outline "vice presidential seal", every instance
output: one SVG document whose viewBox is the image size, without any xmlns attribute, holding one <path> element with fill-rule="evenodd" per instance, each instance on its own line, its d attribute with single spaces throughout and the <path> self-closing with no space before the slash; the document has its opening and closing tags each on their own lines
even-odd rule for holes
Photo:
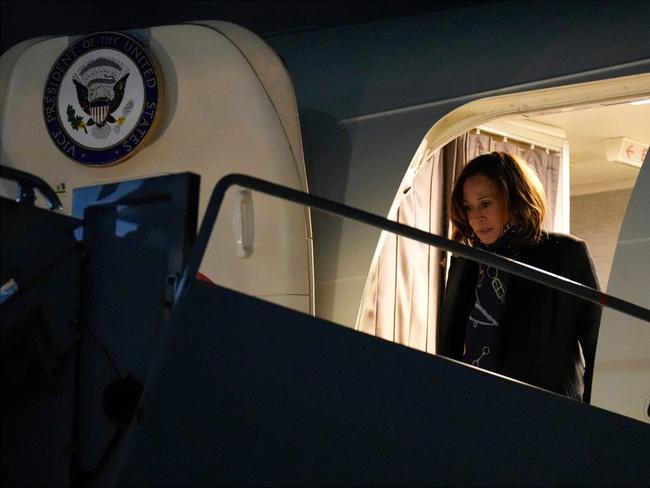
<svg viewBox="0 0 650 488">
<path fill-rule="evenodd" d="M 58 57 L 50 72 L 45 85 L 43 101 L 45 123 L 55 145 L 67 156 L 80 163 L 92 166 L 104 166 L 120 162 L 133 155 L 151 133 L 156 121 L 159 110 L 159 79 L 155 65 L 143 46 L 130 36 L 115 32 L 100 32 L 83 37 L 72 44 Z"/>
</svg>

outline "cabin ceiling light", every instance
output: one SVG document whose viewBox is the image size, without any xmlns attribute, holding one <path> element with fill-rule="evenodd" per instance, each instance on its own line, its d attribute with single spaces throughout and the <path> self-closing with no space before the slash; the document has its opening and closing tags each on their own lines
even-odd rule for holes
<svg viewBox="0 0 650 488">
<path fill-rule="evenodd" d="M 641 105 L 650 104 L 650 98 L 647 99 L 634 101 L 629 103 L 631 104 L 629 105 Z"/>
</svg>

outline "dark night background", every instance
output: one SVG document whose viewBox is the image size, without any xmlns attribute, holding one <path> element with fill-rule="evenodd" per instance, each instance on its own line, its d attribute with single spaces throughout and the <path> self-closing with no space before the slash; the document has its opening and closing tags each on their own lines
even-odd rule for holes
<svg viewBox="0 0 650 488">
<path fill-rule="evenodd" d="M 76 35 L 99 30 L 118 30 L 174 24 L 195 20 L 219 20 L 232 22 L 243 26 L 262 36 L 293 30 L 316 30 L 331 27 L 368 23 L 381 20 L 456 9 L 483 3 L 499 3 L 491 0 L 403 1 L 6 1 L 0 2 L 0 29 L 1 53 L 21 41 L 43 35 Z"/>
</svg>

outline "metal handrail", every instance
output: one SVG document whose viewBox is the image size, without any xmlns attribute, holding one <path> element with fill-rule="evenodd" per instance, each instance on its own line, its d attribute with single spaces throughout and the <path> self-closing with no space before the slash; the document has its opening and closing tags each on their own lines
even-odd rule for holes
<svg viewBox="0 0 650 488">
<path fill-rule="evenodd" d="M 188 280 L 196 277 L 225 194 L 229 187 L 236 185 L 354 220 L 451 252 L 456 255 L 490 266 L 603 306 L 610 308 L 650 323 L 650 309 L 607 294 L 560 276 L 511 259 L 476 248 L 470 247 L 449 239 L 389 220 L 380 216 L 317 196 L 309 194 L 253 177 L 240 174 L 230 174 L 218 181 L 213 191 L 188 262 L 176 292 L 176 300 L 180 297 L 187 286 Z"/>
</svg>

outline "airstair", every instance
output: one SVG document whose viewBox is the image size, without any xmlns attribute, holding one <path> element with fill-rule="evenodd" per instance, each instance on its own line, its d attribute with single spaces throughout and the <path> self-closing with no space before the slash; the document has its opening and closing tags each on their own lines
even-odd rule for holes
<svg viewBox="0 0 650 488">
<path fill-rule="evenodd" d="M 21 201 L 1 200 L 2 238 L 1 251 L 3 383 L 1 479 L 7 485 L 139 486 L 290 485 L 649 485 L 650 425 L 441 357 L 421 352 L 195 278 L 226 189 L 236 185 L 362 221 L 498 267 L 650 322 L 649 310 L 554 276 L 349 207 L 240 174 L 226 177 L 216 187 L 197 235 L 198 177 L 188 173 L 75 189 L 74 218 L 33 206 L 34 187 L 56 208 L 56 197 L 42 181 L 22 172 L 2 168 L 1 177 L 17 181 Z"/>
</svg>

